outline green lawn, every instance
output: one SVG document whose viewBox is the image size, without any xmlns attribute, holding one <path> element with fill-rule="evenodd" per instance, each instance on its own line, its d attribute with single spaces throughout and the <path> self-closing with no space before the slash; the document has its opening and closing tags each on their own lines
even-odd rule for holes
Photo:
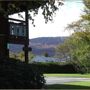
<svg viewBox="0 0 90 90">
<path fill-rule="evenodd" d="M 86 78 L 90 78 L 90 73 L 88 74 L 44 74 L 44 76 L 49 77 L 79 77 Z"/>
<path fill-rule="evenodd" d="M 65 83 L 66 86 L 67 84 L 70 85 L 77 85 L 82 86 L 86 86 L 90 87 L 90 81 L 81 81 L 77 82 L 73 82 Z"/>
<path fill-rule="evenodd" d="M 74 83 L 61 84 L 56 84 L 50 85 L 46 85 L 45 89 L 55 89 L 53 90 L 60 89 L 69 89 L 67 90 L 74 89 L 82 89 L 80 90 L 85 89 L 86 90 L 86 89 L 90 90 L 90 82 L 72 82 Z M 87 85 L 86 86 L 86 84 L 87 84 Z"/>
<path fill-rule="evenodd" d="M 90 89 L 90 81 L 81 81 L 83 82 L 80 81 L 78 82 L 72 82 L 61 84 L 59 84 L 47 85 L 46 84 L 45 89 L 55 89 L 53 90 L 60 89 L 69 89 L 67 90 L 72 89 Z M 77 77 L 86 78 L 90 78 L 90 74 L 44 74 L 44 76 L 49 77 Z"/>
</svg>

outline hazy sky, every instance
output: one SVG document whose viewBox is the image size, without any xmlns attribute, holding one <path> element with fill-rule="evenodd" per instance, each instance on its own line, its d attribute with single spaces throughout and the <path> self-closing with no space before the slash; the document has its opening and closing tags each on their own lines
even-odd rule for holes
<svg viewBox="0 0 90 90">
<path fill-rule="evenodd" d="M 59 11 L 56 12 L 56 16 L 54 18 L 54 22 L 52 23 L 53 22 L 48 22 L 46 25 L 42 15 L 40 13 L 37 17 L 36 15 L 35 22 L 36 27 L 32 27 L 34 26 L 30 24 L 32 23 L 29 22 L 29 38 L 44 37 L 51 37 L 62 36 L 66 36 L 70 35 L 70 32 L 69 32 L 63 29 L 68 25 L 66 24 L 68 24 L 72 22 L 73 21 L 75 21 L 79 19 L 81 14 L 83 11 L 83 5 L 84 7 L 83 3 L 79 2 L 80 1 L 82 0 L 66 0 L 64 3 L 64 5 L 60 7 Z"/>
</svg>

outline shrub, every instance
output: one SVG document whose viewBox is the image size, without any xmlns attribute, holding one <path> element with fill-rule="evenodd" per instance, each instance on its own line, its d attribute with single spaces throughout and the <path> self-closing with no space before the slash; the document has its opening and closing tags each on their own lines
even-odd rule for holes
<svg viewBox="0 0 90 90">
<path fill-rule="evenodd" d="M 88 68 L 83 65 L 79 64 L 81 63 L 75 64 L 77 63 L 72 63 L 73 66 L 77 72 L 83 74 L 88 73 Z"/>
<path fill-rule="evenodd" d="M 17 60 L 12 59 L 4 60 L 6 59 L 1 59 L 0 62 L 0 88 L 3 89 L 39 89 L 43 87 L 45 83 L 44 77 L 42 73 L 40 72 L 39 71 L 37 68 L 32 65 L 26 64 Z"/>
<path fill-rule="evenodd" d="M 66 64 L 52 63 L 35 63 L 31 64 L 39 68 L 40 71 L 44 73 L 77 73 L 77 72 L 72 64 Z"/>
</svg>

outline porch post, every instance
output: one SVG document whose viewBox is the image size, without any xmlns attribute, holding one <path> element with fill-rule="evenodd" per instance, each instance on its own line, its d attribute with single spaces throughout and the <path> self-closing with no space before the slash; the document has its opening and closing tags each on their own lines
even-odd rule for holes
<svg viewBox="0 0 90 90">
<path fill-rule="evenodd" d="M 28 63 L 29 59 L 28 61 L 29 58 L 28 57 L 28 51 L 29 39 L 29 29 L 28 24 L 29 26 L 28 17 L 28 9 L 26 9 L 25 14 L 26 27 L 26 39 L 27 37 L 26 42 L 24 46 L 25 48 L 25 63 Z"/>
<path fill-rule="evenodd" d="M 9 30 L 8 25 L 8 19 L 6 18 L 2 15 L 0 15 L 0 58 L 5 58 L 9 57 L 8 48 L 7 50 L 7 46 L 8 32 L 8 28 Z"/>
</svg>

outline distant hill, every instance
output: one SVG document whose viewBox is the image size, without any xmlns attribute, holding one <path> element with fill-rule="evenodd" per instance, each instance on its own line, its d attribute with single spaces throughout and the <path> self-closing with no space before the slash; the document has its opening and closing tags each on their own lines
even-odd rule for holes
<svg viewBox="0 0 90 90">
<path fill-rule="evenodd" d="M 44 46 L 44 44 L 51 45 L 56 45 L 60 43 L 64 43 L 63 42 L 66 37 L 39 37 L 41 38 L 35 38 L 30 40 L 32 44 L 33 43 L 43 44 Z"/>
<path fill-rule="evenodd" d="M 41 38 L 37 38 L 31 39 L 29 41 L 29 47 L 32 47 L 32 53 L 36 55 L 44 55 L 44 53 L 48 53 L 49 56 L 53 56 L 55 54 L 55 50 L 56 46 L 64 42 L 64 40 L 68 37 L 39 37 Z M 9 45 L 10 51 L 11 51 L 16 53 L 22 51 L 22 49 L 23 45 L 15 45 L 11 44 Z"/>
</svg>

